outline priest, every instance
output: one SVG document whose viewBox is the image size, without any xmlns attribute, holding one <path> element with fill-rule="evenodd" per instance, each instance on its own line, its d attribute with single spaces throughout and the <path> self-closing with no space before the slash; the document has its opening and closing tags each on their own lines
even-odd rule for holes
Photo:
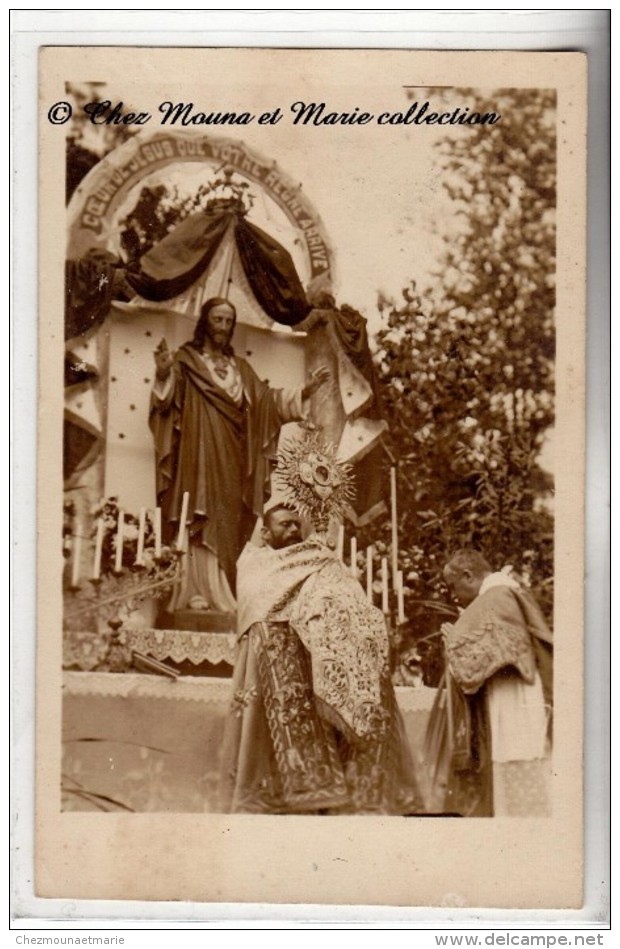
<svg viewBox="0 0 620 949">
<path fill-rule="evenodd" d="M 359 582 L 339 560 L 327 538 L 325 515 L 337 515 L 347 476 L 326 448 L 310 437 L 291 453 L 287 482 L 292 490 L 265 512 L 261 546 L 247 544 L 239 560 L 238 656 L 235 665 L 232 701 L 223 743 L 220 809 L 226 812 L 264 814 L 420 814 L 423 809 L 407 738 L 390 678 L 388 629 L 383 614 L 369 603 Z M 303 541 L 299 511 L 318 529 Z"/>
<path fill-rule="evenodd" d="M 466 549 L 456 552 L 444 568 L 444 579 L 463 612 L 455 623 L 443 625 L 447 665 L 447 706 L 451 721 L 450 767 L 446 808 L 468 816 L 548 816 L 550 812 L 550 753 L 552 694 L 552 635 L 532 594 L 506 569 L 495 573 L 484 556 L 477 551 Z"/>
</svg>

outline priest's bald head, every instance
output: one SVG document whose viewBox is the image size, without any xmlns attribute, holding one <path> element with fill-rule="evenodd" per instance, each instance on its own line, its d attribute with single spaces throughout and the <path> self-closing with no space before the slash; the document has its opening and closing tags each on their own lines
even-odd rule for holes
<svg viewBox="0 0 620 949">
<path fill-rule="evenodd" d="M 444 568 L 444 579 L 454 599 L 463 607 L 468 606 L 477 596 L 484 579 L 491 573 L 492 569 L 486 558 L 479 552 L 472 549 L 462 549 L 453 554 Z"/>
<path fill-rule="evenodd" d="M 271 506 L 266 507 L 263 518 L 262 538 L 265 544 L 275 549 L 280 549 L 302 542 L 301 518 L 289 505 L 278 503 Z"/>
</svg>

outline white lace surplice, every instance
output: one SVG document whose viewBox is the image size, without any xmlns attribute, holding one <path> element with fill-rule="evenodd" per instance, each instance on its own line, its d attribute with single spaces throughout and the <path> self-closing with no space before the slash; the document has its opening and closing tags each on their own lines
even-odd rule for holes
<svg viewBox="0 0 620 949">
<path fill-rule="evenodd" d="M 529 684 L 517 675 L 505 677 L 497 675 L 487 683 L 487 697 L 492 739 L 492 758 L 494 762 L 525 761 L 544 758 L 546 751 L 547 718 L 540 675 L 537 673 L 533 683 Z"/>
<path fill-rule="evenodd" d="M 452 670 L 465 694 L 473 694 L 484 686 L 490 728 L 493 781 L 493 816 L 547 817 L 550 813 L 550 751 L 548 741 L 548 712 L 545 702 L 542 679 L 537 669 L 532 639 L 525 620 L 498 599 L 491 606 L 485 595 L 495 588 L 507 588 L 519 595 L 520 585 L 505 571 L 488 575 L 481 586 L 478 597 L 456 625 L 457 635 L 447 642 Z"/>
</svg>

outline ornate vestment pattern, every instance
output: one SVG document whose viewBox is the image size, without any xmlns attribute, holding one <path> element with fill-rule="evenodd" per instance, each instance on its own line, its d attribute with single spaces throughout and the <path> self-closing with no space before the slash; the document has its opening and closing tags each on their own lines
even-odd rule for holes
<svg viewBox="0 0 620 949">
<path fill-rule="evenodd" d="M 225 738 L 221 806 L 224 811 L 254 813 L 408 813 L 422 809 L 404 731 L 389 679 L 385 679 L 382 691 L 383 711 L 380 730 L 352 743 L 322 714 L 313 694 L 310 655 L 288 623 L 264 622 L 254 624 L 241 642 L 239 657 L 235 668 L 233 706 Z"/>
</svg>

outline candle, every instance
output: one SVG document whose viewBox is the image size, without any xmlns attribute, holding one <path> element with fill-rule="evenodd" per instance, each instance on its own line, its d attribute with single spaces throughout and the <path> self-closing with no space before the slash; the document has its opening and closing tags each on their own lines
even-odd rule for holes
<svg viewBox="0 0 620 949">
<path fill-rule="evenodd" d="M 115 566 L 114 568 L 116 573 L 120 573 L 122 569 L 122 558 L 124 534 L 124 511 L 119 511 L 117 527 L 115 559 Z"/>
<path fill-rule="evenodd" d="M 338 559 L 342 561 L 344 556 L 344 525 L 340 524 L 338 528 L 337 546 L 336 551 Z"/>
<path fill-rule="evenodd" d="M 396 584 L 396 576 L 398 569 L 398 535 L 397 512 L 396 479 L 396 468 L 391 466 L 390 473 L 391 518 L 392 552 L 392 575 L 393 583 Z"/>
<path fill-rule="evenodd" d="M 177 546 L 179 550 L 183 550 L 183 546 L 189 503 L 189 492 L 185 491 L 183 495 L 181 514 L 179 524 L 179 530 L 177 542 Z"/>
<path fill-rule="evenodd" d="M 354 535 L 351 539 L 351 558 L 350 569 L 351 575 L 355 578 L 357 578 L 357 540 Z"/>
<path fill-rule="evenodd" d="M 158 506 L 155 510 L 154 523 L 155 551 L 155 558 L 161 558 L 161 508 Z"/>
<path fill-rule="evenodd" d="M 146 509 L 142 506 L 139 513 L 139 526 L 137 546 L 136 561 L 135 560 L 136 565 L 142 566 L 143 564 L 144 541 L 145 533 Z"/>
<path fill-rule="evenodd" d="M 405 622 L 404 604 L 404 590 L 403 575 L 402 571 L 397 571 L 396 578 L 397 606 L 398 620 L 398 624 L 401 624 Z"/>
<path fill-rule="evenodd" d="M 402 585 L 400 585 L 397 590 L 397 600 L 398 622 L 399 625 L 405 622 L 406 617 L 404 611 L 404 589 Z"/>
<path fill-rule="evenodd" d="M 76 532 L 73 538 L 73 551 L 72 570 L 71 587 L 79 587 L 80 564 L 81 552 L 81 527 L 78 522 Z"/>
<path fill-rule="evenodd" d="M 382 598 L 382 611 L 385 615 L 389 613 L 388 577 L 388 563 L 387 558 L 383 557 L 381 560 L 381 576 Z"/>
<path fill-rule="evenodd" d="M 366 589 L 367 599 L 369 603 L 373 603 L 373 568 L 374 546 L 372 545 L 367 547 L 366 554 Z"/>
<path fill-rule="evenodd" d="M 102 550 L 104 531 L 104 522 L 102 518 L 99 518 L 97 524 L 97 531 L 95 545 L 95 550 L 93 570 L 93 579 L 100 579 Z"/>
</svg>

